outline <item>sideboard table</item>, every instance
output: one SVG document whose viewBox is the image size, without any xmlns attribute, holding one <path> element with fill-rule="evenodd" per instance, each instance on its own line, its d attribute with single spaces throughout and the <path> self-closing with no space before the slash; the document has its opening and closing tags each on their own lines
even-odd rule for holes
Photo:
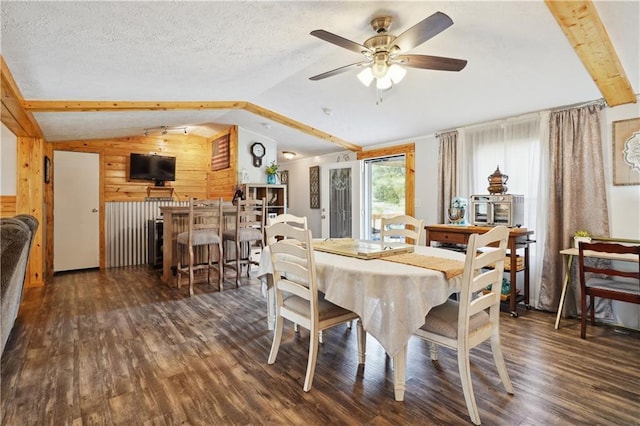
<svg viewBox="0 0 640 426">
<path fill-rule="evenodd" d="M 529 244 L 536 242 L 530 238 L 535 232 L 526 228 L 509 228 L 509 237 L 507 246 L 509 254 L 509 263 L 505 262 L 505 272 L 510 272 L 510 282 L 509 311 L 513 317 L 517 317 L 516 304 L 524 300 L 525 307 L 529 310 Z M 432 241 L 447 244 L 454 244 L 466 246 L 470 235 L 476 233 L 482 234 L 488 232 L 493 227 L 452 225 L 439 224 L 435 225 L 428 225 L 424 227 L 426 234 L 426 245 L 430 246 Z M 524 276 L 524 295 L 518 295 L 517 290 L 517 272 L 522 272 Z M 524 249 L 524 262 L 518 265 L 518 261 L 517 250 Z"/>
</svg>

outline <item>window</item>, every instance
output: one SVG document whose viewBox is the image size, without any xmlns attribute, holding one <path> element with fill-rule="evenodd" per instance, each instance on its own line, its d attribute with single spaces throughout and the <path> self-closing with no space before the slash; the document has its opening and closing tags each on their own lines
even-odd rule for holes
<svg viewBox="0 0 640 426">
<path fill-rule="evenodd" d="M 524 198 L 524 227 L 534 231 L 534 238 L 537 242 L 530 252 L 530 264 L 531 300 L 536 301 L 538 296 L 542 263 L 539 259 L 543 259 L 546 206 L 546 200 L 539 198 L 547 192 L 544 155 L 546 145 L 541 142 L 547 137 L 541 129 L 548 125 L 548 119 L 538 114 L 527 117 L 507 120 L 500 123 L 463 129 L 459 130 L 458 170 L 460 196 L 465 197 L 475 194 L 488 194 L 488 177 L 499 166 L 502 173 L 509 176 L 506 186 L 508 194 L 522 194 Z M 541 120 L 545 125 L 540 125 Z"/>
<path fill-rule="evenodd" d="M 468 174 L 466 179 L 461 178 L 461 196 L 468 197 L 475 194 L 488 194 L 488 177 L 499 167 L 501 172 L 509 176 L 506 186 L 509 194 L 524 194 L 525 209 L 524 226 L 532 229 L 536 229 L 538 189 L 540 181 L 541 149 L 539 116 L 534 117 L 510 121 L 504 123 L 463 130 L 462 150 L 463 156 L 462 161 L 459 165 L 459 170 L 466 170 Z"/>
</svg>

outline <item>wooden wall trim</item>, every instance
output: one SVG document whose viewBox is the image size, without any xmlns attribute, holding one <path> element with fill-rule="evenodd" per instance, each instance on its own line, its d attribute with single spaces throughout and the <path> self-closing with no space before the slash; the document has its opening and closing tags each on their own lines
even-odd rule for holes
<svg viewBox="0 0 640 426">
<path fill-rule="evenodd" d="M 412 152 L 415 152 L 415 145 L 416 144 L 412 143 L 405 144 L 392 146 L 373 149 L 367 150 L 362 151 L 357 154 L 357 159 L 359 160 L 371 158 L 382 157 L 394 155 L 405 154 Z"/>
<path fill-rule="evenodd" d="M 43 237 L 45 242 L 44 249 L 44 266 L 45 282 L 53 277 L 53 259 L 54 251 L 53 240 L 54 236 L 53 213 L 54 206 L 53 199 L 53 185 L 55 170 L 53 163 L 53 143 L 44 142 L 44 155 L 48 156 L 51 162 L 50 177 L 50 182 L 44 185 L 43 197 L 44 195 L 43 204 L 44 212 L 43 219 L 45 226 Z"/>
<path fill-rule="evenodd" d="M 563 1 L 545 0 L 546 4 L 599 89 L 607 103 L 611 107 L 618 105 L 636 102 L 636 97 L 622 65 L 604 26 L 592 1 Z"/>
<path fill-rule="evenodd" d="M 148 101 L 89 101 L 67 100 L 24 100 L 22 103 L 25 109 L 32 112 L 98 112 L 121 111 L 157 111 L 180 110 L 196 110 L 219 109 L 227 110 L 234 109 L 242 109 L 246 108 L 247 102 L 241 101 L 190 101 L 186 102 L 176 101 L 164 101 L 160 102 Z"/>
<path fill-rule="evenodd" d="M 282 124 L 318 138 L 326 140 L 336 145 L 354 152 L 359 152 L 363 150 L 362 147 L 324 132 L 272 111 L 251 103 L 247 103 L 246 110 L 252 113 Z"/>
<path fill-rule="evenodd" d="M 0 195 L 0 217 L 11 217 L 16 215 L 16 195 Z"/>
<path fill-rule="evenodd" d="M 25 287 L 44 286 L 45 271 L 44 254 L 46 241 L 43 237 L 46 227 L 43 211 L 44 187 L 43 177 L 44 149 L 44 140 L 37 138 L 17 137 L 17 165 L 16 214 L 30 214 L 38 220 L 39 226 L 32 244 L 25 283 Z"/>
<path fill-rule="evenodd" d="M 23 100 L 21 93 L 2 55 L 0 55 L 0 71 L 2 107 L 0 114 L 0 118 L 3 124 L 14 134 L 19 137 L 32 137 L 43 138 L 42 132 L 37 122 L 31 112 L 25 110 L 22 104 Z"/>
</svg>

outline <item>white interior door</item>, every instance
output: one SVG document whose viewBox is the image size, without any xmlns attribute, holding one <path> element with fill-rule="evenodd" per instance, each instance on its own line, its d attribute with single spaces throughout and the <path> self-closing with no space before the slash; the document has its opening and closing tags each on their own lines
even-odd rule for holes
<svg viewBox="0 0 640 426">
<path fill-rule="evenodd" d="M 349 161 L 321 165 L 321 186 L 320 190 L 321 200 L 322 238 L 362 238 L 361 225 L 361 162 L 357 161 Z"/>
<path fill-rule="evenodd" d="M 61 151 L 54 151 L 54 272 L 99 267 L 99 175 L 100 171 L 99 154 Z"/>
</svg>

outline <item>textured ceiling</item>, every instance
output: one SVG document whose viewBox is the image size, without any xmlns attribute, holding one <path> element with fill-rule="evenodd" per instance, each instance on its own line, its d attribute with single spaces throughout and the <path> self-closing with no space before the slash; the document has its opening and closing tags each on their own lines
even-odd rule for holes
<svg viewBox="0 0 640 426">
<path fill-rule="evenodd" d="M 1 2 L 1 52 L 26 100 L 209 101 L 237 100 L 250 102 L 363 147 L 424 136 L 442 130 L 538 110 L 601 98 L 600 94 L 543 1 L 455 2 L 412 1 L 314 2 L 279 1 L 275 2 Z M 360 43 L 373 34 L 368 21 L 379 13 L 389 13 L 395 20 L 390 32 L 397 35 L 438 10 L 451 16 L 455 25 L 410 52 L 467 59 L 469 65 L 459 73 L 410 69 L 401 83 L 383 95 L 383 101 L 376 106 L 376 89 L 363 87 L 356 78 L 357 69 L 320 81 L 309 81 L 310 76 L 361 60 L 361 56 L 308 35 L 313 29 L 323 29 Z M 342 150 L 333 144 L 274 123 L 267 129 L 265 119 L 242 110 L 208 111 L 45 113 L 34 114 L 49 141 L 141 135 L 145 128 L 204 124 L 210 133 L 233 123 L 278 141 L 279 148 L 314 155 Z M 640 1 L 602 1 L 595 4 L 636 94 L 640 87 Z M 331 109 L 332 115 L 323 114 L 323 108 Z"/>
</svg>

